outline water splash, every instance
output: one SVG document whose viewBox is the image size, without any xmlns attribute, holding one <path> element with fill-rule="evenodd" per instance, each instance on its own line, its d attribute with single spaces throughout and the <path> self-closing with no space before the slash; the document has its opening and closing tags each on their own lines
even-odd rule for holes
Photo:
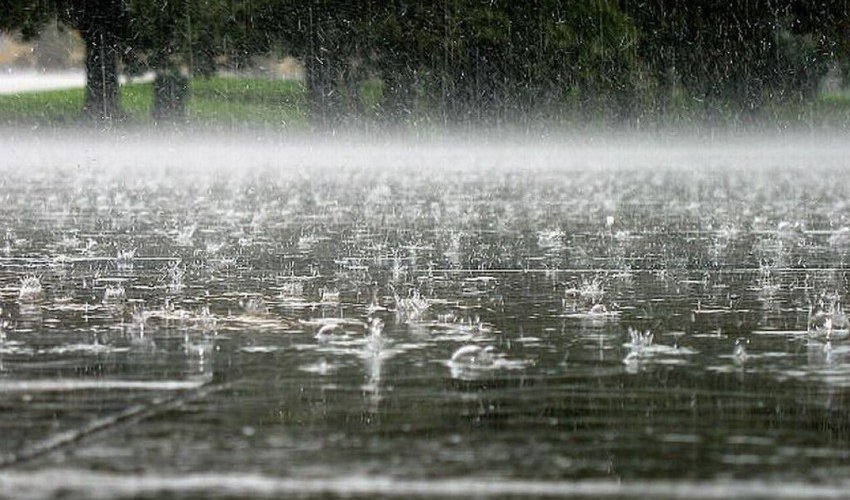
<svg viewBox="0 0 850 500">
<path fill-rule="evenodd" d="M 338 289 L 328 288 L 322 290 L 320 302 L 324 304 L 330 305 L 339 304 L 340 300 L 340 293 Z"/>
<path fill-rule="evenodd" d="M 125 301 L 126 297 L 126 292 L 124 287 L 119 285 L 110 285 L 105 288 L 103 299 L 103 303 L 111 305 L 119 304 Z"/>
<path fill-rule="evenodd" d="M 269 308 L 262 296 L 256 295 L 248 295 L 239 300 L 239 305 L 247 315 L 265 315 L 269 313 Z"/>
<path fill-rule="evenodd" d="M 847 316 L 844 312 L 840 300 L 840 296 L 828 297 L 825 303 L 823 298 L 816 310 L 810 308 L 808 318 L 807 334 L 812 338 L 831 340 L 847 338 L 850 334 L 850 323 Z"/>
<path fill-rule="evenodd" d="M 370 321 L 368 326 L 367 333 L 368 337 L 373 339 L 380 338 L 382 334 L 385 325 L 383 320 L 374 316 Z"/>
<path fill-rule="evenodd" d="M 194 236 L 197 229 L 197 224 L 193 224 L 172 232 L 174 239 L 176 245 L 182 247 L 190 247 L 194 246 Z"/>
<path fill-rule="evenodd" d="M 181 266 L 179 261 L 170 264 L 167 269 L 167 277 L 168 281 L 167 288 L 172 293 L 180 293 L 185 287 L 184 279 L 186 271 Z"/>
<path fill-rule="evenodd" d="M 627 372 L 634 374 L 639 371 L 641 362 L 648 356 L 648 351 L 653 344 L 653 334 L 649 331 L 640 331 L 629 327 L 628 332 L 630 339 L 629 343 L 627 344 L 628 352 L 623 361 L 627 368 Z"/>
<path fill-rule="evenodd" d="M 431 307 L 432 302 L 429 299 L 423 298 L 418 290 L 410 290 L 407 297 L 400 297 L 393 289 L 393 295 L 395 302 L 396 313 L 401 317 L 403 321 L 414 321 L 422 317 L 427 310 Z"/>
<path fill-rule="evenodd" d="M 136 253 L 136 249 L 127 249 L 123 250 L 119 250 L 115 260 L 118 271 L 128 271 L 134 269 L 134 262 Z"/>
<path fill-rule="evenodd" d="M 478 345 L 463 345 L 453 353 L 450 359 L 451 364 L 471 366 L 492 366 L 495 360 L 495 349 L 491 346 L 482 347 Z"/>
<path fill-rule="evenodd" d="M 736 364 L 742 364 L 746 363 L 749 357 L 746 347 L 749 343 L 749 339 L 741 338 L 737 338 L 735 344 L 733 351 L 733 358 Z"/>
<path fill-rule="evenodd" d="M 31 303 L 38 302 L 44 298 L 44 293 L 40 279 L 35 276 L 26 276 L 21 281 L 18 296 L 18 300 L 23 303 Z"/>
</svg>

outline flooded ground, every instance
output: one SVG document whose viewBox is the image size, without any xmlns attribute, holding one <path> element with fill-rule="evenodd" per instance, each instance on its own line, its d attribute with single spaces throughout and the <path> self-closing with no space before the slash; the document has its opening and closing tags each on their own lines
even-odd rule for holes
<svg viewBox="0 0 850 500">
<path fill-rule="evenodd" d="M 0 183 L 0 496 L 31 498 L 269 496 L 387 496 L 840 497 L 846 493 L 850 442 L 850 342 L 846 315 L 850 221 L 848 150 L 839 144 L 746 143 L 680 146 L 603 143 L 468 146 L 257 141 L 155 142 L 117 137 L 81 145 L 56 138 L 4 140 Z"/>
</svg>

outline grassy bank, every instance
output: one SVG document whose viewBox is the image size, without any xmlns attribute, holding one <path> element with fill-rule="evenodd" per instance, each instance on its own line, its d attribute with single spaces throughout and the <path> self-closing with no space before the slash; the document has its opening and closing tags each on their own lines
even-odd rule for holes
<svg viewBox="0 0 850 500">
<path fill-rule="evenodd" d="M 305 89 L 301 82 L 250 78 L 215 77 L 193 80 L 188 110 L 188 126 L 218 129 L 262 128 L 304 130 L 308 128 L 309 114 Z M 650 113 L 629 126 L 647 130 L 705 127 L 791 129 L 850 129 L 850 92 L 824 94 L 811 102 L 768 104 L 755 113 L 743 117 L 732 109 L 715 108 L 709 109 L 691 101 L 674 104 L 673 111 L 664 116 Z M 0 125 L 57 128 L 85 126 L 80 113 L 84 96 L 83 88 L 26 93 L 0 96 Z M 121 102 L 127 116 L 126 126 L 151 126 L 152 83 L 130 83 L 121 88 Z M 591 130 L 612 125 L 611 117 L 604 112 L 570 112 L 568 105 L 560 114 L 532 127 L 574 130 Z M 379 84 L 365 84 L 361 90 L 366 115 L 375 117 L 381 92 Z M 442 128 L 437 120 L 419 120 L 424 128 Z"/>
<path fill-rule="evenodd" d="M 188 125 L 210 126 L 223 128 L 251 126 L 294 128 L 305 128 L 307 124 L 307 110 L 304 87 L 300 82 L 241 78 L 194 79 L 188 109 Z M 0 95 L 0 123 L 16 126 L 39 126 L 52 127 L 73 126 L 82 124 L 80 113 L 84 98 L 84 89 L 69 89 L 5 95 Z M 151 83 L 131 83 L 121 87 L 121 104 L 127 116 L 126 124 L 144 126 L 152 124 L 151 112 L 153 88 Z"/>
</svg>

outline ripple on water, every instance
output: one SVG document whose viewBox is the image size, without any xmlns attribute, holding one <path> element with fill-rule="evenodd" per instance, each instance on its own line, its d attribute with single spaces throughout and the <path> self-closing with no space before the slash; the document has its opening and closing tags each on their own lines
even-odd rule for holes
<svg viewBox="0 0 850 500">
<path fill-rule="evenodd" d="M 464 380 L 474 380 L 502 370 L 521 370 L 530 364 L 529 360 L 508 359 L 504 353 L 499 352 L 492 346 L 484 346 L 472 344 L 467 344 L 455 350 L 449 360 L 445 361 L 444 365 L 448 367 L 452 378 Z"/>
<path fill-rule="evenodd" d="M 267 345 L 254 345 L 250 346 L 244 346 L 240 348 L 241 351 L 246 353 L 253 354 L 267 354 L 274 353 L 279 351 L 283 348 L 279 346 Z"/>
<path fill-rule="evenodd" d="M 291 159 L 276 148 L 274 166 L 212 175 L 206 170 L 174 169 L 157 176 L 147 168 L 89 168 L 89 175 L 43 175 L 31 183 L 3 179 L 5 238 L 0 244 L 0 327 L 0 391 L 8 392 L 0 425 L 44 409 L 52 422 L 71 412 L 153 400 L 170 391 L 196 393 L 198 384 L 237 379 L 241 389 L 92 440 L 69 451 L 81 470 L 62 471 L 60 479 L 12 468 L 0 474 L 1 495 L 52 488 L 46 496 L 299 496 L 514 496 L 710 497 L 847 494 L 817 481 L 818 466 L 842 482 L 844 456 L 829 455 L 845 443 L 840 432 L 828 432 L 847 414 L 847 400 L 834 387 L 850 387 L 850 346 L 842 342 L 847 240 L 842 176 L 784 172 L 772 164 L 768 183 L 751 170 L 561 169 L 576 156 L 572 150 L 553 156 L 544 169 L 519 177 L 491 152 L 480 168 L 464 160 L 436 176 L 431 168 L 399 173 L 386 159 L 380 147 L 382 167 L 357 170 L 276 168 Z M 802 444 L 775 461 L 775 445 L 752 440 L 765 428 Z M 642 477 L 772 477 L 770 481 L 628 481 Z M 98 443 L 131 448 L 113 463 L 96 454 Z M 606 479 L 546 482 L 505 477 L 564 477 L 570 474 Z M 337 166 L 341 157 L 316 147 L 306 155 Z M 27 437 L 56 428 L 25 420 Z M 781 477 L 806 478 L 805 487 L 773 480 L 778 463 Z M 36 272 L 43 298 L 24 292 Z M 292 477 L 240 474 L 272 468 Z M 99 474 L 103 470 L 145 470 L 143 475 Z M 32 392 L 50 403 L 19 405 Z M 416 453 L 435 442 L 451 443 L 433 453 Z M 383 474 L 389 467 L 395 477 L 355 475 L 361 469 Z M 752 340 L 736 354 L 735 338 Z M 640 325 L 640 335 L 624 332 L 626 325 Z M 826 314 L 806 316 L 808 303 Z M 159 475 L 166 468 L 188 474 Z M 408 472 L 429 480 L 403 479 Z M 34 212 L 32 199 L 45 200 Z"/>
</svg>

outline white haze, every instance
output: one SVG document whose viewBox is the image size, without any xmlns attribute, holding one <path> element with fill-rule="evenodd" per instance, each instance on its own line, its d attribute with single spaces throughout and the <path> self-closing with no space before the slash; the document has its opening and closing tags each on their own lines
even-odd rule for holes
<svg viewBox="0 0 850 500">
<path fill-rule="evenodd" d="M 799 168 L 804 169 L 820 167 L 842 168 L 850 165 L 850 143 L 840 136 L 817 136 L 810 134 L 737 135 L 727 134 L 717 137 L 669 137 L 638 134 L 583 136 L 579 135 L 541 139 L 467 134 L 453 138 L 388 138 L 376 140 L 360 136 L 325 137 L 297 135 L 288 136 L 235 134 L 145 133 L 140 132 L 71 134 L 15 131 L 0 136 L 0 170 L 25 177 L 27 173 L 69 169 L 68 174 L 81 171 L 135 174 L 181 172 L 232 174 L 262 171 L 326 171 L 336 169 L 378 169 L 401 174 L 406 170 L 490 171 L 541 171 L 610 168 Z"/>
</svg>

